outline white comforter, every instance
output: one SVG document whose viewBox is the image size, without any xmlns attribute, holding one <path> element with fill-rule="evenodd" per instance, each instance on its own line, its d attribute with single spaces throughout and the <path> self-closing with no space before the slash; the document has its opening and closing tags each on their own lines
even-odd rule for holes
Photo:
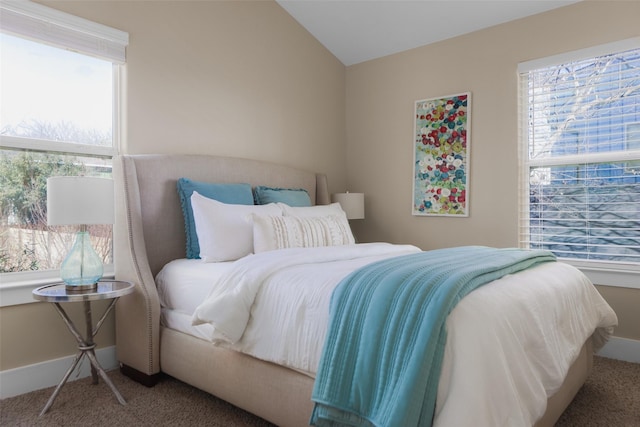
<svg viewBox="0 0 640 427">
<path fill-rule="evenodd" d="M 498 426 L 532 425 L 545 412 L 547 398 L 555 393 L 585 340 L 595 331 L 598 345 L 603 344 L 617 322 L 615 314 L 584 275 L 569 265 L 559 262 L 544 264 L 514 275 L 509 275 L 473 291 L 458 304 L 447 320 L 448 335 L 438 393 L 434 425 L 451 426 L 465 425 Z M 419 251 L 416 247 L 375 243 L 323 248 L 289 249 L 250 255 L 238 261 L 218 282 L 209 296 L 196 310 L 193 316 L 193 324 L 210 323 L 213 327 L 212 339 L 258 358 L 291 367 L 314 376 L 324 341 L 332 290 L 346 274 L 373 261 Z"/>
</svg>

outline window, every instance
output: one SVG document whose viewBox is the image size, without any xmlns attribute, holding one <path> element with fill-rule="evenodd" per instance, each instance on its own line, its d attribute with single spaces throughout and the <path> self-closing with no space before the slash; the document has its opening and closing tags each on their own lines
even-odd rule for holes
<svg viewBox="0 0 640 427">
<path fill-rule="evenodd" d="M 522 247 L 552 250 L 558 257 L 591 267 L 635 270 L 640 263 L 640 38 L 520 64 L 520 162 L 521 168 L 520 243 Z"/>
<path fill-rule="evenodd" d="M 124 60 L 128 34 L 30 2 L 5 2 L 0 5 L 0 84 L 2 88 L 0 99 L 0 269 L 3 283 L 24 281 L 26 276 L 33 282 L 33 271 L 45 272 L 37 277 L 52 277 L 71 246 L 76 227 L 48 227 L 46 223 L 46 180 L 49 176 L 66 175 L 111 176 L 111 158 L 117 151 L 119 136 L 119 77 Z M 90 226 L 92 242 L 106 264 L 112 264 L 112 225 Z"/>
</svg>

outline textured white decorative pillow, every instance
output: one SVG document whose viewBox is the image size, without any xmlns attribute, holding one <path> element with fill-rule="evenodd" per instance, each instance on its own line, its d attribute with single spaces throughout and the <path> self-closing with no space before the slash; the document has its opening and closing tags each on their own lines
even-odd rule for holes
<svg viewBox="0 0 640 427">
<path fill-rule="evenodd" d="M 355 240 L 345 215 L 343 214 L 308 217 L 288 216 L 273 216 L 253 215 L 254 251 L 256 253 L 278 249 L 327 246 L 354 244 Z"/>
<path fill-rule="evenodd" d="M 191 197 L 191 201 L 196 231 L 200 248 L 200 257 L 206 262 L 234 261 L 253 252 L 253 227 L 251 219 L 251 214 L 257 214 L 275 216 L 282 216 L 282 209 L 275 204 L 257 205 L 246 205 L 226 204 L 205 197 L 194 191 Z"/>
<path fill-rule="evenodd" d="M 344 211 L 339 203 L 334 203 L 327 205 L 318 205 L 307 207 L 294 207 L 281 203 L 277 203 L 282 209 L 284 216 L 309 217 L 317 217 L 331 215 L 346 215 Z"/>
</svg>

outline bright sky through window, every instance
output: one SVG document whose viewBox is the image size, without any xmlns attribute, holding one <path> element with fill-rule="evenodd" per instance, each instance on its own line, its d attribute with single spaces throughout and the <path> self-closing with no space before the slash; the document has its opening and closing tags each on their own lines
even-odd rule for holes
<svg viewBox="0 0 640 427">
<path fill-rule="evenodd" d="M 31 136 L 22 126 L 35 122 L 52 126 L 71 123 L 78 131 L 95 133 L 109 137 L 108 141 L 101 140 L 99 145 L 111 145 L 113 100 L 112 63 L 70 51 L 34 42 L 5 34 L 0 34 L 0 79 L 0 85 L 2 92 L 0 111 L 0 127 L 5 135 L 9 126 L 12 130 L 11 136 Z"/>
</svg>

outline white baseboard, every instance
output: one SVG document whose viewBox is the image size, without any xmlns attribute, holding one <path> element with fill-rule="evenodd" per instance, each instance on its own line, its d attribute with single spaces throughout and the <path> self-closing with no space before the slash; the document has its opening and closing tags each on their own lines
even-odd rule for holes
<svg viewBox="0 0 640 427">
<path fill-rule="evenodd" d="M 636 363 L 640 363 L 640 341 L 636 340 L 621 338 L 615 336 L 610 338 L 605 346 L 597 352 L 597 355 L 609 358 Z"/>
<path fill-rule="evenodd" d="M 60 381 L 73 362 L 75 355 L 64 357 L 8 370 L 0 371 L 0 399 L 14 396 L 49 387 L 56 386 Z M 96 357 L 105 371 L 119 367 L 116 357 L 115 345 L 105 348 L 95 349 Z M 86 355 L 70 376 L 67 382 L 90 376 L 90 364 Z M 65 392 L 63 387 L 61 392 Z"/>
</svg>

